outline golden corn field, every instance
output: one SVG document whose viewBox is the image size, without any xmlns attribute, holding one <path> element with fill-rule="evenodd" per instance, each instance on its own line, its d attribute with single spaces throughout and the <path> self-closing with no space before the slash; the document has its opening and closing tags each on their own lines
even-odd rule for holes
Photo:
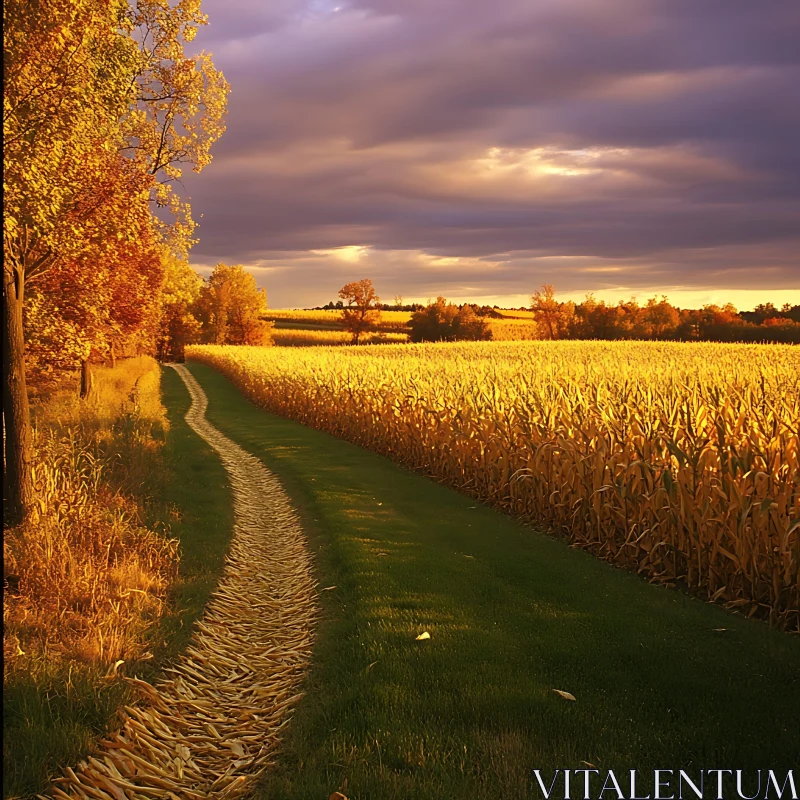
<svg viewBox="0 0 800 800">
<path fill-rule="evenodd" d="M 306 346 L 344 344 L 349 343 L 351 338 L 341 327 L 341 312 L 336 310 L 270 310 L 264 318 L 277 323 L 271 334 L 273 343 L 279 346 Z M 542 338 L 531 312 L 501 311 L 505 318 L 491 318 L 487 320 L 494 341 L 515 341 L 536 340 Z M 367 341 L 389 343 L 407 341 L 411 312 L 381 311 L 380 318 L 375 331 Z"/>
<path fill-rule="evenodd" d="M 504 319 L 489 319 L 488 322 L 492 335 L 493 341 L 517 341 L 538 340 L 542 338 L 537 325 L 533 319 L 524 319 L 506 318 Z"/>
<path fill-rule="evenodd" d="M 336 310 L 274 310 L 270 309 L 264 318 L 279 324 L 297 326 L 290 328 L 276 326 L 272 332 L 273 343 L 280 346 L 331 345 L 349 343 L 350 337 L 341 328 L 341 312 Z M 503 311 L 504 318 L 490 318 L 488 323 L 494 341 L 511 341 L 534 340 L 542 338 L 531 312 Z M 411 312 L 393 311 L 381 311 L 377 329 L 384 337 L 372 334 L 374 340 L 382 339 L 388 343 L 406 341 Z M 303 325 L 319 326 L 315 329 L 305 329 Z"/>
<path fill-rule="evenodd" d="M 351 344 L 352 337 L 347 331 L 334 329 L 322 330 L 282 328 L 276 328 L 271 331 L 271 338 L 274 345 L 283 347 L 292 346 L 329 346 Z M 401 333 L 380 333 L 366 334 L 365 343 L 396 343 L 408 341 L 407 334 Z"/>
<path fill-rule="evenodd" d="M 269 320 L 322 325 L 339 326 L 342 318 L 341 311 L 333 309 L 310 310 L 296 309 L 269 309 L 263 317 Z M 396 330 L 401 331 L 405 330 L 412 312 L 402 311 L 387 311 L 381 310 L 380 315 L 379 330 Z"/>
<path fill-rule="evenodd" d="M 795 631 L 800 623 L 800 351 L 787 346 L 654 343 L 549 342 L 501 342 L 294 350 L 193 346 L 188 357 L 215 366 L 260 406 L 379 452 L 531 522 L 546 524 L 611 562 L 648 575 L 651 579 L 700 591 L 705 597 Z"/>
</svg>

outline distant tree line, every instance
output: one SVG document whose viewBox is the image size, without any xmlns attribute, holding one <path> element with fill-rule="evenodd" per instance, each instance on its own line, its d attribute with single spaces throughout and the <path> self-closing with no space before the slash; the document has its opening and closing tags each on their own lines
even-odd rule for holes
<svg viewBox="0 0 800 800">
<path fill-rule="evenodd" d="M 271 331 L 273 323 L 262 319 L 267 310 L 267 298 L 265 290 L 258 287 L 252 274 L 239 265 L 231 266 L 219 263 L 205 281 L 186 262 L 173 264 L 164 290 L 167 296 L 157 338 L 156 353 L 159 359 L 165 361 L 182 361 L 186 345 L 198 342 L 217 344 L 250 345 L 262 346 L 271 344 Z"/>
<path fill-rule="evenodd" d="M 616 304 L 607 304 L 588 295 L 582 303 L 558 302 L 552 286 L 546 285 L 532 295 L 531 307 L 541 337 L 548 339 L 592 339 L 611 340 L 636 339 L 692 341 L 703 340 L 726 342 L 767 342 L 800 343 L 800 306 L 784 305 L 779 311 L 773 304 L 761 304 L 753 312 L 740 312 L 731 304 L 720 306 L 711 304 L 699 309 L 681 309 L 669 303 L 666 297 L 652 298 L 640 306 L 636 300 L 620 301 Z"/>
<path fill-rule="evenodd" d="M 786 304 L 779 309 L 770 303 L 758 305 L 754 311 L 740 312 L 731 304 L 720 306 L 711 304 L 699 309 L 682 309 L 669 303 L 666 296 L 651 298 L 642 306 L 635 299 L 608 304 L 590 294 L 580 303 L 558 301 L 552 285 L 546 285 L 532 294 L 530 307 L 518 310 L 533 314 L 537 337 L 543 339 L 649 340 L 800 343 L 800 305 Z M 377 327 L 382 309 L 410 311 L 409 337 L 412 342 L 435 341 L 476 341 L 492 339 L 491 320 L 509 318 L 498 307 L 468 303 L 457 305 L 440 296 L 427 304 L 405 304 L 396 296 L 394 305 L 382 304 L 369 279 L 346 284 L 339 293 L 341 299 L 315 310 L 341 310 L 343 326 L 351 333 L 353 343 L 358 344 L 367 332 Z"/>
<path fill-rule="evenodd" d="M 389 311 L 395 311 L 414 312 L 425 308 L 424 304 L 418 303 L 411 303 L 407 304 L 399 303 L 390 304 L 384 303 L 379 303 L 375 306 L 378 310 Z M 313 307 L 311 310 L 342 310 L 345 306 L 345 302 L 341 299 L 337 301 L 331 301 L 322 306 Z"/>
</svg>

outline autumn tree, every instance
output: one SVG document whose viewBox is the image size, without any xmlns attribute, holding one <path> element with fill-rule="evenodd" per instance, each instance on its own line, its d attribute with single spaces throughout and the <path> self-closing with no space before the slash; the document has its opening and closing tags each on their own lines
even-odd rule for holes
<svg viewBox="0 0 800 800">
<path fill-rule="evenodd" d="M 662 296 L 660 300 L 654 297 L 648 300 L 646 307 L 642 310 L 641 331 L 643 338 L 654 339 L 667 339 L 676 337 L 681 320 L 679 311 L 668 302 L 666 296 Z"/>
<path fill-rule="evenodd" d="M 436 341 L 473 341 L 488 340 L 493 337 L 488 323 L 484 318 L 477 315 L 473 306 L 465 304 L 460 308 L 439 295 L 435 302 L 431 302 L 423 309 L 412 314 L 409 322 L 411 342 Z"/>
<path fill-rule="evenodd" d="M 193 59 L 183 56 L 183 47 L 205 21 L 197 0 L 182 0 L 175 7 L 159 0 L 138 0 L 133 7 L 124 0 L 9 0 L 4 6 L 4 210 L 3 331 L 5 458 L 4 487 L 8 523 L 18 523 L 32 506 L 31 440 L 24 358 L 23 309 L 26 285 L 41 279 L 51 269 L 68 265 L 83 275 L 87 300 L 97 265 L 105 256 L 108 241 L 130 239 L 137 234 L 126 226 L 125 201 L 111 212 L 96 187 L 119 166 L 118 156 L 122 152 L 135 185 L 128 200 L 136 206 L 143 190 L 174 213 L 174 222 L 158 234 L 179 252 L 191 244 L 192 223 L 188 208 L 171 190 L 185 163 L 199 170 L 208 162 L 210 146 L 222 132 L 227 85 L 205 54 Z M 126 264 L 137 263 L 129 246 Z M 100 308 L 104 296 L 96 296 L 95 307 Z"/>
<path fill-rule="evenodd" d="M 12 0 L 4 5 L 4 190 L 3 333 L 5 456 L 4 486 L 7 518 L 12 524 L 21 520 L 32 504 L 31 440 L 24 358 L 23 312 L 26 284 L 42 275 L 58 258 L 76 255 L 87 246 L 83 227 L 92 211 L 86 200 L 90 181 L 104 171 L 109 148 L 114 148 L 119 140 L 117 125 L 129 106 L 137 49 L 122 27 L 127 4 L 102 0 L 55 0 L 51 2 Z"/>
<path fill-rule="evenodd" d="M 82 366 L 82 395 L 87 391 L 89 355 L 93 353 L 114 359 L 116 352 L 127 345 L 139 334 L 158 302 L 163 275 L 162 256 L 148 201 L 149 184 L 130 162 L 116 153 L 110 153 L 106 174 L 96 176 L 92 193 L 86 195 L 92 212 L 86 212 L 82 230 L 92 243 L 82 251 L 56 260 L 31 285 L 25 308 L 25 334 L 28 369 L 36 375 Z"/>
<path fill-rule="evenodd" d="M 154 177 L 153 198 L 157 205 L 169 209 L 171 223 L 164 232 L 176 254 L 184 256 L 192 242 L 194 226 L 189 205 L 173 190 L 186 165 L 199 173 L 211 160 L 211 147 L 224 132 L 229 85 L 206 51 L 191 57 L 184 52 L 184 45 L 194 40 L 198 27 L 207 24 L 207 17 L 200 10 L 201 0 L 181 0 L 173 6 L 163 0 L 135 0 L 125 17 L 138 45 L 137 69 L 133 84 L 134 102 L 124 120 L 125 154 L 137 164 L 141 171 Z"/>
<path fill-rule="evenodd" d="M 538 326 L 546 338 L 551 339 L 563 338 L 565 321 L 562 305 L 556 300 L 553 286 L 549 284 L 544 284 L 541 289 L 534 292 L 531 298 L 531 308 Z"/>
<path fill-rule="evenodd" d="M 220 262 L 201 289 L 197 305 L 203 325 L 203 339 L 214 344 L 262 345 L 271 344 L 270 333 L 273 324 L 262 319 L 267 310 L 267 299 L 265 290 L 257 286 L 255 278 L 240 265 L 229 266 Z"/>
<path fill-rule="evenodd" d="M 203 328 L 197 316 L 197 307 L 203 285 L 202 278 L 189 266 L 188 262 L 168 254 L 163 261 L 165 273 L 156 323 L 156 354 L 159 360 L 183 362 L 185 346 L 199 340 Z"/>
<path fill-rule="evenodd" d="M 359 281 L 349 283 L 340 289 L 338 295 L 344 303 L 341 314 L 344 327 L 351 335 L 353 344 L 358 344 L 363 334 L 374 328 L 380 317 L 379 299 L 371 280 L 364 279 Z"/>
</svg>

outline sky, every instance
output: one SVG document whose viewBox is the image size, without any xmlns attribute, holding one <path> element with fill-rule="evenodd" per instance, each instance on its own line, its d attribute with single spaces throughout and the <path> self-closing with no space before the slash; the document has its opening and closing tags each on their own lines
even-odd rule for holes
<svg viewBox="0 0 800 800">
<path fill-rule="evenodd" d="M 206 275 L 217 262 L 244 264 L 267 291 L 270 307 L 309 307 L 331 301 L 345 282 L 371 277 L 383 300 L 423 301 L 437 296 L 509 306 L 527 305 L 530 294 L 544 283 L 554 284 L 558 298 L 579 300 L 588 292 L 608 301 L 665 294 L 683 308 L 732 301 L 742 310 L 766 301 L 800 303 L 800 4 L 792 0 L 299 0 L 203 0 L 209 20 L 190 47 L 209 51 L 231 85 L 226 134 L 214 145 L 212 165 L 183 181 L 199 226 L 191 263 Z"/>
</svg>

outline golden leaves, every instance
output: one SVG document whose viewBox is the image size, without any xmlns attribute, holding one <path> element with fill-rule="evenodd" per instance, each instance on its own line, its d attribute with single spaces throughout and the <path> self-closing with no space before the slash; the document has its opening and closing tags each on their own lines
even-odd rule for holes
<svg viewBox="0 0 800 800">
<path fill-rule="evenodd" d="M 552 689 L 552 691 L 561 697 L 567 700 L 572 701 L 576 701 L 576 697 L 569 692 L 562 690 L 556 689 Z"/>
</svg>

